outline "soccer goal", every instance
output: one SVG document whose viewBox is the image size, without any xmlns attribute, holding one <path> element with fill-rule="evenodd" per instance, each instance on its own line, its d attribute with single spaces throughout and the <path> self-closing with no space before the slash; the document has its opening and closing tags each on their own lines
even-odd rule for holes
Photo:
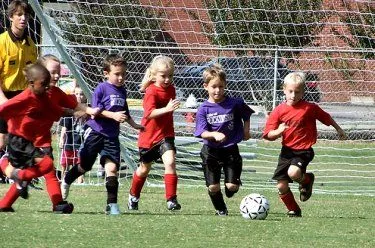
<svg viewBox="0 0 375 248">
<path fill-rule="evenodd" d="M 283 100 L 282 85 L 283 79 L 288 72 L 301 70 L 307 72 L 306 99 L 315 102 L 331 114 L 349 135 L 349 141 L 338 141 L 333 128 L 318 124 L 319 140 L 315 147 L 316 157 L 308 168 L 316 174 L 316 191 L 321 193 L 344 194 L 362 194 L 375 195 L 375 157 L 374 153 L 375 123 L 375 5 L 374 1 L 356 0 L 290 0 L 278 5 L 272 0 L 249 1 L 245 0 L 183 0 L 177 1 L 161 0 L 157 1 L 143 0 L 69 0 L 45 1 L 29 0 L 36 14 L 36 20 L 29 30 L 40 46 L 40 53 L 54 53 L 61 57 L 88 97 L 93 89 L 102 79 L 102 61 L 104 56 L 114 52 L 121 53 L 128 62 L 126 85 L 133 118 L 138 122 L 142 116 L 141 98 L 138 86 L 152 58 L 160 54 L 171 56 L 176 64 L 174 79 L 178 97 L 182 102 L 182 108 L 175 113 L 175 123 L 177 150 L 177 165 L 181 185 L 204 185 L 199 156 L 201 141 L 193 137 L 194 123 L 194 114 L 198 105 L 207 97 L 202 85 L 202 70 L 213 63 L 221 63 L 227 73 L 227 95 L 242 97 L 256 112 L 251 119 L 252 141 L 241 143 L 241 151 L 245 160 L 242 178 L 244 187 L 253 188 L 274 188 L 274 183 L 271 179 L 280 148 L 280 141 L 266 142 L 260 138 L 268 112 Z M 129 178 L 138 162 L 137 134 L 124 124 L 121 135 L 124 163 L 127 167 L 124 178 Z M 150 184 L 162 185 L 163 165 L 156 162 L 148 180 Z M 197 104 L 189 104 L 188 98 L 195 99 Z M 3 11 L 6 6 L 6 0 L 3 5 Z"/>
</svg>

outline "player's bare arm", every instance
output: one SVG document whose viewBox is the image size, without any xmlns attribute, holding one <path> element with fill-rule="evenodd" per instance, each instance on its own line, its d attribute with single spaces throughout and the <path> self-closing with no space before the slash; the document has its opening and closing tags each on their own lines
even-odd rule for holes
<svg viewBox="0 0 375 248">
<path fill-rule="evenodd" d="M 174 111 L 179 108 L 180 104 L 180 101 L 177 99 L 170 99 L 170 100 L 166 106 L 162 108 L 156 109 L 153 110 L 148 117 L 150 119 L 156 118 L 163 115 Z"/>
<path fill-rule="evenodd" d="M 277 129 L 271 131 L 267 134 L 267 138 L 270 140 L 275 140 L 282 136 L 282 134 L 289 126 L 284 123 L 281 123 L 278 127 Z"/>
</svg>

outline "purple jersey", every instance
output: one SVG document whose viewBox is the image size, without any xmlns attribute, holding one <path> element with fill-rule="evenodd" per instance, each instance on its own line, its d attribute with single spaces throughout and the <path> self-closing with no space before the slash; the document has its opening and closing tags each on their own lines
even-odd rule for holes
<svg viewBox="0 0 375 248">
<path fill-rule="evenodd" d="M 236 98 L 226 97 L 225 100 L 219 103 L 213 103 L 206 101 L 202 103 L 197 112 L 196 119 L 196 129 L 194 135 L 201 138 L 201 134 L 205 131 L 217 131 L 222 133 L 226 136 L 226 140 L 224 142 L 220 143 L 210 140 L 203 139 L 203 142 L 210 147 L 218 148 L 231 146 L 242 141 L 244 136 L 243 121 L 249 121 L 251 114 L 255 112 L 248 106 L 244 102 L 241 98 Z"/>
<path fill-rule="evenodd" d="M 92 102 L 91 104 L 93 108 L 97 107 L 101 110 L 105 110 L 113 112 L 126 111 L 126 115 L 130 116 L 129 109 L 126 101 L 127 95 L 126 89 L 123 87 L 118 87 L 114 85 L 107 82 L 103 82 L 98 85 L 95 89 L 92 98 Z M 120 127 L 120 123 L 112 119 L 108 118 L 100 117 L 96 117 L 95 119 L 91 119 L 87 121 L 87 125 L 89 126 L 94 130 L 102 134 L 107 137 L 116 137 L 119 135 Z"/>
</svg>

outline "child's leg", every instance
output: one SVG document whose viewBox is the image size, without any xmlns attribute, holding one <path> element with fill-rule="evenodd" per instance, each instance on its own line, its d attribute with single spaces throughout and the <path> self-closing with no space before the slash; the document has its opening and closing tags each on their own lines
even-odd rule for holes
<svg viewBox="0 0 375 248">
<path fill-rule="evenodd" d="M 242 165 L 243 167 L 242 158 L 239 152 L 238 146 L 234 146 L 230 148 L 227 148 L 226 154 L 224 154 L 225 159 L 226 161 L 223 167 L 224 174 L 225 178 L 225 193 L 228 198 L 231 198 L 234 194 L 238 192 L 241 182 L 240 178 L 242 173 Z"/>
<path fill-rule="evenodd" d="M 167 200 L 171 200 L 176 198 L 177 196 L 177 187 L 178 177 L 176 171 L 175 155 L 175 151 L 173 150 L 167 150 L 162 156 L 162 160 L 164 164 L 165 168 L 165 173 L 164 177 L 165 185 L 165 196 Z"/>
<path fill-rule="evenodd" d="M 107 157 L 105 160 L 105 164 L 104 166 L 106 174 L 106 179 L 107 199 L 107 204 L 113 203 L 117 203 L 118 193 L 118 186 L 119 188 L 118 178 L 117 171 L 118 173 L 117 167 L 118 166 L 109 159 Z"/>
<path fill-rule="evenodd" d="M 56 206 L 63 201 L 62 195 L 60 187 L 60 183 L 56 175 L 56 171 L 54 168 L 53 170 L 44 175 L 44 177 L 46 181 L 46 188 L 51 201 L 54 207 Z"/>
<path fill-rule="evenodd" d="M 141 162 L 140 165 L 134 173 L 133 176 L 133 178 L 130 190 L 130 195 L 133 196 L 138 199 L 140 198 L 140 194 L 151 168 L 152 163 L 147 163 Z"/>
<path fill-rule="evenodd" d="M 300 199 L 302 202 L 306 201 L 311 197 L 312 193 L 312 189 L 315 178 L 314 174 L 312 173 L 305 173 L 306 168 L 302 169 L 300 167 L 293 165 L 291 165 L 288 170 L 288 174 L 291 179 L 299 183 Z"/>
<path fill-rule="evenodd" d="M 278 180 L 277 186 L 279 193 L 279 197 L 283 203 L 284 203 L 288 210 L 290 214 L 290 216 L 301 216 L 301 210 L 299 206 L 295 200 L 294 196 L 292 192 L 289 187 L 289 182 L 286 180 Z"/>
<path fill-rule="evenodd" d="M 18 189 L 17 189 L 15 184 L 11 184 L 10 187 L 4 196 L 0 201 L 0 211 L 8 211 L 12 212 L 14 211 L 12 207 L 13 203 L 18 199 L 19 195 Z"/>
<path fill-rule="evenodd" d="M 227 215 L 228 213 L 226 205 L 224 200 L 223 195 L 220 188 L 220 184 L 213 184 L 208 186 L 208 193 L 210 197 L 212 203 L 214 207 L 217 211 L 216 212 L 217 215 Z"/>
<path fill-rule="evenodd" d="M 24 181 L 30 181 L 34 178 L 36 178 L 40 177 L 53 170 L 53 161 L 49 156 L 45 156 L 42 158 L 36 158 L 35 160 L 36 164 L 34 166 L 25 168 L 26 169 L 17 169 L 13 171 L 12 179 L 16 179 Z"/>
</svg>

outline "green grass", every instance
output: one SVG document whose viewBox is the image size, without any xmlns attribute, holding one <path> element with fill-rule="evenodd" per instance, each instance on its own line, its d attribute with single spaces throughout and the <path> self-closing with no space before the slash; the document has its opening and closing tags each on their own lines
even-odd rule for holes
<svg viewBox="0 0 375 248">
<path fill-rule="evenodd" d="M 375 229 L 374 198 L 367 196 L 316 194 L 307 202 L 302 204 L 303 218 L 287 218 L 284 207 L 278 200 L 276 191 L 252 190 L 266 196 L 271 204 L 271 212 L 265 221 L 246 220 L 239 215 L 238 207 L 241 200 L 250 190 L 241 189 L 237 195 L 227 201 L 230 215 L 226 217 L 214 217 L 214 212 L 204 187 L 180 187 L 179 192 L 179 200 L 184 208 L 179 212 L 169 212 L 164 201 L 164 192 L 163 188 L 144 187 L 139 211 L 130 212 L 124 207 L 129 185 L 126 180 L 120 187 L 119 198 L 120 207 L 123 213 L 119 216 L 106 216 L 103 211 L 106 197 L 105 186 L 81 186 L 73 185 L 69 200 L 75 204 L 75 212 L 70 215 L 58 215 L 52 213 L 49 200 L 46 191 L 31 190 L 29 200 L 19 199 L 14 205 L 16 213 L 1 213 L 1 247 L 375 247 L 373 235 Z M 8 186 L 0 185 L 0 194 L 3 195 Z"/>
</svg>

